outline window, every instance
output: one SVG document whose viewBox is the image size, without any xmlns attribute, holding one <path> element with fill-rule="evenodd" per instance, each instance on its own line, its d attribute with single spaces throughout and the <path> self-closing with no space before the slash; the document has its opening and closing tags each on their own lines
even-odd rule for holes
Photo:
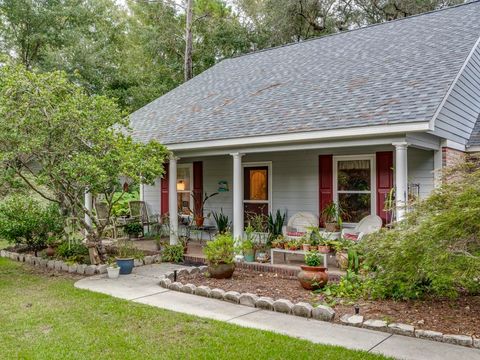
<svg viewBox="0 0 480 360">
<path fill-rule="evenodd" d="M 375 213 L 374 185 L 374 157 L 373 156 L 340 156 L 334 158 L 334 174 L 335 200 L 342 210 L 342 218 L 345 223 L 357 223 L 364 217 Z"/>
<path fill-rule="evenodd" d="M 189 215 L 193 209 L 192 197 L 191 197 L 193 178 L 193 169 L 192 164 L 179 164 L 177 167 L 177 204 L 178 210 L 180 215 Z"/>
<path fill-rule="evenodd" d="M 244 164 L 244 209 L 245 215 L 244 217 L 246 221 L 252 216 L 256 214 L 261 214 L 268 215 L 270 208 L 270 165 L 267 163 L 257 163 L 253 164 Z"/>
</svg>

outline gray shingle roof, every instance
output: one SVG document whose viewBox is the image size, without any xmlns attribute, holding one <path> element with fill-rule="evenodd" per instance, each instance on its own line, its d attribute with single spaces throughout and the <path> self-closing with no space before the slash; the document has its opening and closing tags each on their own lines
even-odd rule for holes
<svg viewBox="0 0 480 360">
<path fill-rule="evenodd" d="M 469 141 L 466 148 L 476 146 L 474 147 L 480 146 L 480 115 L 471 134 Z"/>
<path fill-rule="evenodd" d="M 165 144 L 333 129 L 374 125 L 407 123 L 430 120 L 480 35 L 480 1 L 422 15 L 249 54 L 225 60 L 130 115 L 134 138 L 143 141 L 156 139 Z"/>
</svg>

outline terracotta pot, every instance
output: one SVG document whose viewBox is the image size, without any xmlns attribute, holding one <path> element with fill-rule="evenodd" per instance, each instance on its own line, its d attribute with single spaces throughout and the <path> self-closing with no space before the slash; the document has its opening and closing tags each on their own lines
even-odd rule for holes
<svg viewBox="0 0 480 360">
<path fill-rule="evenodd" d="M 289 246 L 286 242 L 283 246 L 283 247 L 285 250 L 289 250 Z"/>
<path fill-rule="evenodd" d="M 218 279 L 224 279 L 231 278 L 235 269 L 235 264 L 233 263 L 231 264 L 224 264 L 212 265 L 208 265 L 208 272 L 210 276 L 210 277 Z"/>
<path fill-rule="evenodd" d="M 327 254 L 330 253 L 330 247 L 327 245 L 318 245 L 318 251 L 323 254 Z"/>
<path fill-rule="evenodd" d="M 297 277 L 301 284 L 304 289 L 309 290 L 316 290 L 324 287 L 328 282 L 328 275 L 325 267 L 315 266 L 316 267 L 303 265 L 301 267 L 302 270 L 298 273 Z"/>
<path fill-rule="evenodd" d="M 49 257 L 51 257 L 55 255 L 55 249 L 53 248 L 54 247 L 48 246 L 45 252 L 45 254 Z"/>
<path fill-rule="evenodd" d="M 338 224 L 336 222 L 334 223 L 330 223 L 326 222 L 325 225 L 325 230 L 328 232 L 336 232 L 338 228 Z"/>
<path fill-rule="evenodd" d="M 202 227 L 204 223 L 204 217 L 199 217 L 201 216 L 195 218 L 195 222 L 197 227 Z"/>
<path fill-rule="evenodd" d="M 303 251 L 307 251 L 307 252 L 311 250 L 311 248 L 310 244 L 302 244 L 302 247 Z"/>
<path fill-rule="evenodd" d="M 348 253 L 344 252 L 337 252 L 335 256 L 337 264 L 340 269 L 345 270 L 348 268 Z"/>
</svg>

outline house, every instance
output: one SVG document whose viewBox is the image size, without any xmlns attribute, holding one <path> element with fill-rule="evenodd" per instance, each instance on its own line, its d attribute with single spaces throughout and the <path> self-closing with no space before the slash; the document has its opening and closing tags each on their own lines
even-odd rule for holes
<svg viewBox="0 0 480 360">
<path fill-rule="evenodd" d="M 206 210 L 222 211 L 232 219 L 234 236 L 242 236 L 246 213 L 265 213 L 279 209 L 286 212 L 288 217 L 300 211 L 308 211 L 318 215 L 325 205 L 333 201 L 340 204 L 346 214 L 344 222 L 354 224 L 367 214 L 378 214 L 385 222 L 390 221 L 384 205 L 391 188 L 396 190 L 396 218 L 402 219 L 409 196 L 426 198 L 439 181 L 435 172 L 470 151 L 479 151 L 480 144 L 480 2 L 473 2 L 442 10 L 226 59 L 132 114 L 131 123 L 134 138 L 139 141 L 159 140 L 173 152 L 166 176 L 151 186 L 142 186 L 141 195 L 152 213 L 169 214 L 172 231 L 171 241 L 175 243 L 178 226 L 178 214 L 195 207 L 191 193 L 220 193 L 206 203 Z"/>
</svg>

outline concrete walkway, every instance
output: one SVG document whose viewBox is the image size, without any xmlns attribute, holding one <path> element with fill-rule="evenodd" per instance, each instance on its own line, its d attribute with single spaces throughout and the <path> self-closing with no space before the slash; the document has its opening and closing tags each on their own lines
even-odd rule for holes
<svg viewBox="0 0 480 360">
<path fill-rule="evenodd" d="M 160 278 L 167 272 L 184 267 L 170 264 L 156 264 L 133 269 L 134 273 L 115 280 L 109 279 L 104 275 L 99 275 L 86 278 L 75 283 L 76 287 L 106 294 L 116 297 L 170 310 L 231 323 L 247 327 L 272 331 L 318 343 L 336 345 L 352 349 L 357 349 L 380 353 L 400 359 L 430 360 L 457 359 L 480 360 L 480 350 L 397 335 L 346 326 L 257 309 L 208 298 L 172 291 L 162 288 L 158 284 Z"/>
</svg>

